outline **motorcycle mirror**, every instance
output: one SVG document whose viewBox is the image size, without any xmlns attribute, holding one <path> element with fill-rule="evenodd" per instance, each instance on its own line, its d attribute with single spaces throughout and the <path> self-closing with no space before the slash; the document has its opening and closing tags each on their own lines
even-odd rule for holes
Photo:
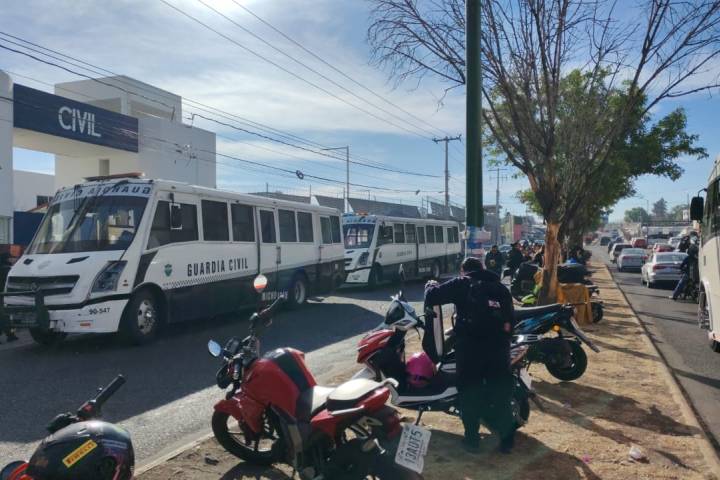
<svg viewBox="0 0 720 480">
<path fill-rule="evenodd" d="M 221 354 L 223 349 L 219 343 L 211 339 L 208 343 L 208 350 L 213 357 L 219 357 Z"/>
<path fill-rule="evenodd" d="M 268 284 L 268 278 L 261 274 L 254 279 L 253 283 L 253 287 L 255 291 L 259 294 L 263 292 L 266 288 Z"/>
</svg>

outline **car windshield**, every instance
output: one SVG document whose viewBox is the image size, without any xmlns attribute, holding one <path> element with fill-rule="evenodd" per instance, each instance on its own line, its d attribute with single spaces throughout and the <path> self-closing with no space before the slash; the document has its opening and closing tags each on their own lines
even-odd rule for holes
<svg viewBox="0 0 720 480">
<path fill-rule="evenodd" d="M 667 263 L 682 262 L 687 255 L 683 253 L 669 253 L 663 254 L 656 255 L 656 263 Z"/>
<path fill-rule="evenodd" d="M 645 254 L 645 250 L 637 248 L 626 248 L 622 250 L 622 255 L 626 256 L 631 255 L 643 255 Z"/>
<path fill-rule="evenodd" d="M 45 254 L 116 250 L 123 250 L 129 247 L 135 235 L 147 203 L 147 197 L 115 195 L 107 196 L 99 195 L 80 198 L 72 198 L 54 203 L 49 208 L 28 251 L 33 254 Z"/>
<path fill-rule="evenodd" d="M 345 248 L 369 248 L 372 240 L 375 229 L 375 224 L 348 224 L 343 226 Z"/>
</svg>

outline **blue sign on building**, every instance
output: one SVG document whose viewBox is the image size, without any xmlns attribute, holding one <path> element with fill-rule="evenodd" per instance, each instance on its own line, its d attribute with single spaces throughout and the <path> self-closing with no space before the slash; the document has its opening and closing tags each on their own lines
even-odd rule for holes
<svg viewBox="0 0 720 480">
<path fill-rule="evenodd" d="M 26 129 L 102 146 L 134 152 L 138 152 L 138 119 L 70 99 L 17 84 L 15 84 L 13 92 L 14 98 L 14 127 Z"/>
</svg>

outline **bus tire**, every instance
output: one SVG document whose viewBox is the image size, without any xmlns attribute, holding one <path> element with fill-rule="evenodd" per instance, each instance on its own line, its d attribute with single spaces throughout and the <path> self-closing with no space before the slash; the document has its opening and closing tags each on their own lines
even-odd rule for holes
<svg viewBox="0 0 720 480">
<path fill-rule="evenodd" d="M 131 297 L 126 307 L 121 320 L 120 330 L 122 335 L 130 344 L 137 345 L 144 345 L 150 343 L 156 338 L 162 319 L 160 303 L 155 295 L 148 289 L 143 289 L 134 293 Z"/>
<path fill-rule="evenodd" d="M 441 271 L 440 263 L 436 260 L 433 264 L 431 271 L 431 278 L 434 280 L 438 280 L 440 279 Z"/>
<path fill-rule="evenodd" d="M 306 302 L 308 295 L 308 288 L 306 279 L 303 274 L 296 274 L 291 284 L 288 294 L 288 308 L 293 309 L 298 308 Z"/>
<path fill-rule="evenodd" d="M 48 347 L 57 345 L 63 341 L 67 335 L 66 333 L 62 332 L 58 332 L 37 328 L 30 328 L 29 331 L 30 335 L 34 342 L 40 345 Z"/>
<path fill-rule="evenodd" d="M 378 265 L 374 265 L 371 269 L 369 275 L 368 281 L 368 285 L 370 289 L 375 289 L 380 284 L 382 280 L 380 267 Z"/>
</svg>

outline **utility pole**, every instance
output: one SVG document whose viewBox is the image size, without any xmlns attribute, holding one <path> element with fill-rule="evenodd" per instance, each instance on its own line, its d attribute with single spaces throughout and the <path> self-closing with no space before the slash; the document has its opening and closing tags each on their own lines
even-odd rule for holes
<svg viewBox="0 0 720 480">
<path fill-rule="evenodd" d="M 350 194 L 350 161 L 349 146 L 345 146 L 343 147 L 324 148 L 321 150 L 325 151 L 340 150 L 345 150 L 346 154 L 346 176 L 345 199 L 345 213 L 349 212 L 349 208 L 350 204 L 349 202 Z"/>
<path fill-rule="evenodd" d="M 449 217 L 450 213 L 449 196 L 449 177 L 448 154 L 448 145 L 450 141 L 458 141 L 461 139 L 461 135 L 457 135 L 456 137 L 450 137 L 446 136 L 443 138 L 432 138 L 435 143 L 445 142 L 445 203 L 446 217 Z"/>
<path fill-rule="evenodd" d="M 496 180 L 496 194 L 495 213 L 497 221 L 495 227 L 495 238 L 494 243 L 499 243 L 500 233 L 500 227 L 499 202 L 500 192 L 499 187 L 501 178 L 500 173 L 501 171 L 505 171 L 506 169 L 498 167 L 494 168 L 488 170 L 490 171 L 495 172 Z"/>
<path fill-rule="evenodd" d="M 483 224 L 482 158 L 481 127 L 482 93 L 481 52 L 481 0 L 466 0 L 466 138 L 466 201 L 467 245 L 466 255 L 472 256 L 475 250 L 481 247 L 476 239 Z"/>
</svg>

